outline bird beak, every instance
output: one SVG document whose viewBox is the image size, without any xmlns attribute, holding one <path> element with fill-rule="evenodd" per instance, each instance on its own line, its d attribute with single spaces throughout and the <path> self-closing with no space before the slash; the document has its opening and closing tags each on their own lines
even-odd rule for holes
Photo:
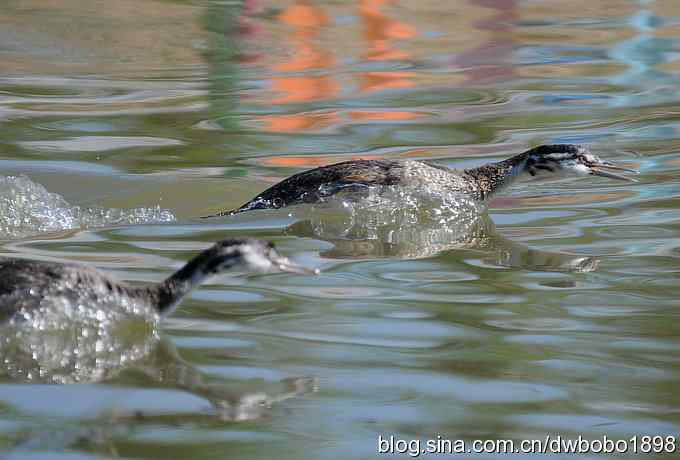
<svg viewBox="0 0 680 460">
<path fill-rule="evenodd" d="M 639 174 L 638 170 L 618 166 L 606 161 L 603 161 L 600 163 L 592 165 L 590 169 L 592 174 L 597 176 L 606 177 L 612 179 L 627 181 L 632 182 L 638 182 L 637 180 L 631 177 L 616 173 L 617 171 L 635 174 Z"/>
<path fill-rule="evenodd" d="M 321 271 L 317 268 L 310 268 L 293 263 L 288 258 L 284 257 L 276 257 L 271 259 L 273 266 L 284 272 L 288 272 L 293 273 L 307 275 L 318 275 Z"/>
</svg>

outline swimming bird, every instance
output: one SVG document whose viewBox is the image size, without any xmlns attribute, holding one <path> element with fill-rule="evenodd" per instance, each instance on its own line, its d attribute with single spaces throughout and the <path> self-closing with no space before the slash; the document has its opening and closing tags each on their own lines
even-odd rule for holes
<svg viewBox="0 0 680 460">
<path fill-rule="evenodd" d="M 236 209 L 221 212 L 207 217 L 230 215 L 253 210 L 279 208 L 302 203 L 313 203 L 345 190 L 358 190 L 380 186 L 421 185 L 428 187 L 436 186 L 448 191 L 462 194 L 479 202 L 484 202 L 524 176 L 550 175 L 554 177 L 565 176 L 599 176 L 614 179 L 634 181 L 620 172 L 638 173 L 634 170 L 622 167 L 601 159 L 582 146 L 570 144 L 555 144 L 538 146 L 505 160 L 469 169 L 457 170 L 423 161 L 382 159 L 378 160 L 353 160 L 320 167 L 293 175 L 271 187 Z"/>
<path fill-rule="evenodd" d="M 159 284 L 142 286 L 134 286 L 120 281 L 94 268 L 82 265 L 8 258 L 0 260 L 0 321 L 34 317 L 34 313 L 55 299 L 66 298 L 74 306 L 85 305 L 96 311 L 96 306 L 103 302 L 107 305 L 111 302 L 134 305 L 135 310 L 160 316 L 165 316 L 173 312 L 184 296 L 208 277 L 239 266 L 250 270 L 265 271 L 272 269 L 301 274 L 317 273 L 317 271 L 294 264 L 288 259 L 277 254 L 272 243 L 250 238 L 232 238 L 218 242 L 192 259 L 181 269 Z"/>
</svg>

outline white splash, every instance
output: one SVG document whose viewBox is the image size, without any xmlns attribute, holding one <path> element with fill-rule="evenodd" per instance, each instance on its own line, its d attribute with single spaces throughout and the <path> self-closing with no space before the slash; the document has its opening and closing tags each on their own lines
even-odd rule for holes
<svg viewBox="0 0 680 460">
<path fill-rule="evenodd" d="M 171 211 L 158 207 L 123 209 L 112 209 L 74 206 L 70 204 L 60 195 L 50 192 L 42 185 L 31 181 L 27 176 L 0 176 L 0 239 L 16 239 L 46 232 L 53 232 L 74 229 L 130 224 L 137 224 L 175 221 L 175 217 Z"/>
<path fill-rule="evenodd" d="M 313 206 L 304 207 L 302 215 L 294 214 L 307 220 L 315 237 L 336 242 L 345 241 L 363 242 L 363 248 L 373 240 L 383 248 L 389 244 L 389 254 L 373 254 L 406 257 L 424 257 L 468 240 L 475 231 L 476 226 L 484 210 L 483 206 L 469 197 L 443 189 L 414 185 L 410 186 L 389 186 L 366 189 L 360 192 L 340 192 Z M 350 251 L 364 249 L 354 248 Z"/>
<path fill-rule="evenodd" d="M 156 344 L 159 338 L 158 328 L 158 316 L 147 307 L 111 296 L 94 300 L 84 295 L 57 295 L 46 297 L 37 309 L 18 315 L 0 326 L 0 357 L 3 363 L 3 370 L 0 374 L 12 380 L 48 383 L 79 383 L 99 381 L 113 377 L 125 367 L 144 358 Z"/>
</svg>

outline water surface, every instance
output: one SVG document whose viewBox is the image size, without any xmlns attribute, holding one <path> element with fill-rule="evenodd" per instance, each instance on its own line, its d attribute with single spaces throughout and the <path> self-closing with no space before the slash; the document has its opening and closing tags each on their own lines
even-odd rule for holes
<svg viewBox="0 0 680 460">
<path fill-rule="evenodd" d="M 107 2 L 11 0 L 0 13 L 0 167 L 4 176 L 22 177 L 25 204 L 52 211 L 59 227 L 24 226 L 2 237 L 2 255 L 91 263 L 129 281 L 158 281 L 200 249 L 223 237 L 247 235 L 270 239 L 298 262 L 324 269 L 319 277 L 273 274 L 221 276 L 194 293 L 158 331 L 132 330 L 120 338 L 131 363 L 90 362 L 117 370 L 78 385 L 57 385 L 8 372 L 1 378 L 0 441 L 4 458 L 327 458 L 376 458 L 377 436 L 393 434 L 404 439 L 543 439 L 547 433 L 628 438 L 634 435 L 680 434 L 680 336 L 678 308 L 680 125 L 678 120 L 680 8 L 674 1 L 534 2 L 472 0 L 456 3 L 388 0 L 241 2 L 130 0 Z M 196 217 L 240 205 L 274 182 L 303 169 L 356 157 L 430 159 L 447 166 L 466 167 L 504 158 L 539 143 L 582 143 L 603 157 L 641 170 L 638 184 L 592 178 L 520 184 L 490 204 L 489 215 L 471 224 L 472 237 L 442 246 L 436 223 L 392 240 L 381 234 L 348 235 L 342 215 L 324 208 L 308 219 L 282 212 L 265 212 L 204 221 Z M 99 210 L 95 220 L 57 220 L 73 210 Z M 67 339 L 54 352 L 74 351 Z"/>
</svg>

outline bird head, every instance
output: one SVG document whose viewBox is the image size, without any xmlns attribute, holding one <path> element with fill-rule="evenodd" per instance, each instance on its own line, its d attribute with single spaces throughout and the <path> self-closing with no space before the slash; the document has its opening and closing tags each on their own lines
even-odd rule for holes
<svg viewBox="0 0 680 460">
<path fill-rule="evenodd" d="M 559 175 L 564 176 L 598 176 L 612 179 L 636 182 L 636 180 L 621 173 L 639 174 L 637 170 L 622 167 L 601 159 L 582 146 L 569 144 L 559 144 L 555 145 L 543 145 L 528 151 L 525 166 L 526 171 L 532 176 L 538 177 Z"/>
<path fill-rule="evenodd" d="M 251 238 L 230 238 L 218 242 L 205 252 L 206 264 L 206 271 L 211 274 L 216 274 L 226 270 L 240 266 L 245 270 L 262 272 L 279 271 L 301 274 L 319 274 L 319 269 L 312 269 L 293 263 L 289 259 L 278 254 L 273 243 Z"/>
</svg>

